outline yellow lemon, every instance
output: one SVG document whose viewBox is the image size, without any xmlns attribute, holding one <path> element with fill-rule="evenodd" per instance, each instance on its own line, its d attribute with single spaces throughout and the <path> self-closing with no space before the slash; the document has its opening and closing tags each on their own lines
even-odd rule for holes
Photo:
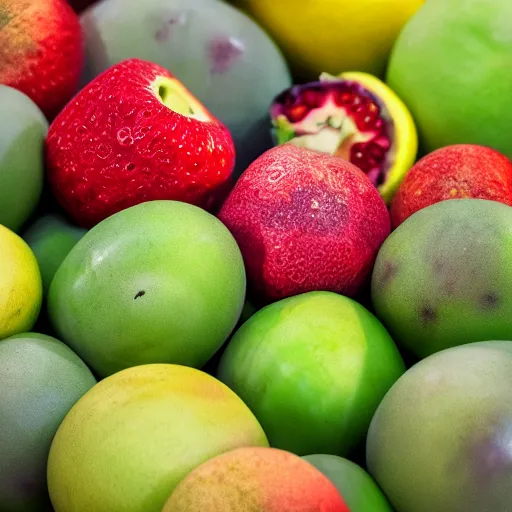
<svg viewBox="0 0 512 512">
<path fill-rule="evenodd" d="M 266 29 L 279 45 L 297 73 L 309 79 L 316 77 L 322 72 L 337 74 L 344 71 L 355 70 L 368 72 L 381 77 L 384 73 L 388 56 L 395 40 L 403 26 L 416 11 L 424 4 L 426 0 L 231 0 L 233 4 L 242 8 Z"/>
<path fill-rule="evenodd" d="M 37 261 L 29 246 L 16 234 L 4 226 L 0 224 L 0 340 L 12 335 L 28 331 L 32 328 L 38 316 L 41 307 L 42 297 L 42 281 Z"/>
</svg>

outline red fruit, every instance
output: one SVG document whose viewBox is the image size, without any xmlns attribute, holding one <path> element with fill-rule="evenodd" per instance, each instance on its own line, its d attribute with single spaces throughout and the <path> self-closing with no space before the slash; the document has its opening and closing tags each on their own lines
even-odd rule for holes
<svg viewBox="0 0 512 512">
<path fill-rule="evenodd" d="M 197 205 L 206 209 L 213 208 L 226 191 L 233 170 L 235 157 L 233 141 L 226 127 L 209 113 L 191 93 L 165 69 L 152 63 L 136 59 L 130 59 L 112 67 L 95 79 L 68 104 L 50 127 L 47 139 L 47 158 L 48 178 L 57 199 L 78 224 L 88 228 L 116 212 L 149 200 L 177 200 Z"/>
<path fill-rule="evenodd" d="M 236 238 L 244 257 L 250 288 L 265 302 L 315 290 L 335 291 L 350 296 L 356 295 L 365 283 L 373 266 L 378 249 L 390 232 L 390 219 L 384 201 L 363 171 L 343 159 L 290 144 L 284 144 L 267 151 L 244 172 L 223 206 L 219 216 Z"/>
<path fill-rule="evenodd" d="M 0 0 L 0 83 L 20 90 L 32 99 L 40 108 L 48 118 L 52 119 L 77 91 L 84 59 L 84 53 L 82 35 L 79 19 L 66 0 Z"/>
<path fill-rule="evenodd" d="M 433 152 L 424 157 L 413 166 L 404 179 L 392 203 L 391 210 L 392 225 L 395 228 L 417 211 L 438 202 L 451 199 L 470 198 L 492 200 L 512 205 L 512 164 L 507 157 L 496 151 L 484 146 L 460 144 L 444 147 Z"/>
</svg>

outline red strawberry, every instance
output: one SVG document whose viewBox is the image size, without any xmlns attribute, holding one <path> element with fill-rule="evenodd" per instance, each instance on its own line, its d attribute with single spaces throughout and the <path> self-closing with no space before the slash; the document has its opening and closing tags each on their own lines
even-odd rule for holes
<svg viewBox="0 0 512 512">
<path fill-rule="evenodd" d="M 0 0 L 0 83 L 18 89 L 31 98 L 51 120 L 78 90 L 84 56 L 82 34 L 79 19 L 66 0 Z"/>
<path fill-rule="evenodd" d="M 163 199 L 184 201 L 208 209 L 213 207 L 224 194 L 234 167 L 235 152 L 231 135 L 225 126 L 208 112 L 205 108 L 181 83 L 162 67 L 152 63 L 136 59 L 130 59 L 113 66 L 94 80 L 69 103 L 51 125 L 47 139 L 47 164 L 49 181 L 58 200 L 76 222 L 86 227 L 90 227 L 116 212 L 146 201 Z"/>
</svg>

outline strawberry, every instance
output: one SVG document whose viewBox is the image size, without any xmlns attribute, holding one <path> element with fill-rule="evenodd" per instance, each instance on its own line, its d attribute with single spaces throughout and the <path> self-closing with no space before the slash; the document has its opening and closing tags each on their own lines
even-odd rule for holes
<svg viewBox="0 0 512 512">
<path fill-rule="evenodd" d="M 78 224 L 89 228 L 116 212 L 145 201 L 166 199 L 183 201 L 208 209 L 214 208 L 225 195 L 230 183 L 235 157 L 234 145 L 228 129 L 208 111 L 179 81 L 163 68 L 153 63 L 136 59 L 129 59 L 111 67 L 88 85 L 64 109 L 50 126 L 46 144 L 48 178 L 56 198 Z"/>
</svg>

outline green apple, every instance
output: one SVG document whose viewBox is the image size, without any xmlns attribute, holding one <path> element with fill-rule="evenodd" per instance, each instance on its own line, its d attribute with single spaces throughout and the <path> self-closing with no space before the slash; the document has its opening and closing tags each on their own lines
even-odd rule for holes
<svg viewBox="0 0 512 512">
<path fill-rule="evenodd" d="M 350 510 L 350 512 L 393 512 L 389 503 L 379 487 L 368 473 L 355 463 L 347 459 L 333 455 L 317 454 L 302 457 L 313 465 L 323 473 L 337 488 Z"/>
<path fill-rule="evenodd" d="M 319 453 L 345 455 L 362 441 L 374 412 L 386 392 L 406 369 L 398 351 L 386 330 L 372 314 L 354 300 L 329 292 L 309 292 L 274 303 L 258 311 L 237 331 L 228 345 L 219 365 L 218 377 L 234 390 L 249 406 L 261 423 L 273 447 L 284 449 L 300 455 Z"/>
<path fill-rule="evenodd" d="M 204 462 L 222 453 L 244 446 L 268 446 L 267 438 L 255 417 L 243 402 L 230 389 L 213 377 L 193 368 L 176 365 L 156 364 L 129 368 L 103 380 L 85 395 L 71 410 L 61 425 L 52 444 L 48 461 L 48 485 L 55 512 L 160 512 L 172 491 L 187 474 Z"/>
<path fill-rule="evenodd" d="M 246 285 L 245 269 L 239 248 L 227 228 L 214 216 L 195 206 L 175 201 L 151 201 L 126 209 L 106 219 L 92 229 L 75 245 L 59 268 L 51 284 L 48 299 L 49 316 L 58 334 L 102 377 L 131 366 L 150 363 L 173 363 L 201 367 L 220 348 L 236 325 L 244 304 Z"/>
<path fill-rule="evenodd" d="M 40 512 L 49 508 L 46 473 L 46 465 L 52 439 L 65 416 L 78 399 L 95 385 L 96 381 L 89 369 L 69 347 L 54 338 L 36 333 L 22 333 L 0 341 L 0 509 L 4 512 Z"/>
<path fill-rule="evenodd" d="M 369 470 L 388 497 L 393 507 L 400 512 L 453 512 L 457 511 L 494 512 L 510 512 L 512 501 L 512 341 L 491 341 L 473 343 L 441 351 L 419 362 L 397 381 L 381 403 L 372 421 L 367 440 L 367 463 Z"/>
<path fill-rule="evenodd" d="M 87 230 L 73 225 L 60 215 L 48 214 L 39 218 L 32 224 L 27 229 L 22 236 L 34 253 L 37 259 L 41 273 L 43 285 L 43 292 L 46 297 L 51 282 L 58 268 L 67 255 L 74 246 L 85 234 Z"/>
<path fill-rule="evenodd" d="M 389 84 L 408 106 L 415 119 L 424 150 L 429 152 L 441 147 L 459 143 L 471 143 L 492 147 L 512 158 L 512 138 L 509 133 L 512 122 L 512 37 L 512 2 L 508 0 L 428 0 L 420 10 L 412 17 L 399 36 L 391 54 L 387 78 Z"/>
<path fill-rule="evenodd" d="M 44 143 L 48 128 L 46 119 L 36 104 L 25 95 L 17 90 L 0 84 L 0 110 L 1 114 L 0 131 L 0 223 L 17 233 L 36 207 L 41 195 L 43 187 Z"/>
</svg>

